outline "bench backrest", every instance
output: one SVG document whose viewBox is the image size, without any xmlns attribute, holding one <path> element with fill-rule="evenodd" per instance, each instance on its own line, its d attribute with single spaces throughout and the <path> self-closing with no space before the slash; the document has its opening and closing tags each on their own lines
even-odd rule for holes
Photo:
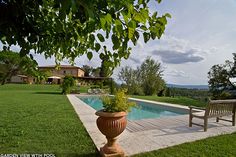
<svg viewBox="0 0 236 157">
<path fill-rule="evenodd" d="M 214 117 L 223 116 L 232 115 L 232 113 L 235 113 L 236 103 L 236 99 L 231 99 L 229 100 L 210 100 L 208 106 L 207 106 L 205 114 L 209 117 Z"/>
</svg>

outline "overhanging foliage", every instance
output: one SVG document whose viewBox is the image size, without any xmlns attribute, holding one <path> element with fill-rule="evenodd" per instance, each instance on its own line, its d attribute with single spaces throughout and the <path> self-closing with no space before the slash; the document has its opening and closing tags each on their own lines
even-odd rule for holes
<svg viewBox="0 0 236 157">
<path fill-rule="evenodd" d="M 112 67 L 117 66 L 122 58 L 128 59 L 131 52 L 131 42 L 135 45 L 140 37 L 142 35 L 145 43 L 152 39 L 160 38 L 164 32 L 169 14 L 158 15 L 157 12 L 151 13 L 148 4 L 150 4 L 150 0 L 108 0 L 104 1 L 98 0 L 20 0 L 2 0 L 0 3 L 0 40 L 4 45 L 4 49 L 6 49 L 12 45 L 18 45 L 21 47 L 20 54 L 23 56 L 29 53 L 29 51 L 33 49 L 36 53 L 43 54 L 47 57 L 55 56 L 57 62 L 68 57 L 72 64 L 75 58 L 85 54 L 87 55 L 88 59 L 92 59 L 94 51 L 98 53 L 100 57 L 104 62 L 105 66 Z M 112 41 L 112 46 L 107 46 L 107 41 Z M 160 3 L 162 0 L 156 0 L 155 2 Z"/>
</svg>

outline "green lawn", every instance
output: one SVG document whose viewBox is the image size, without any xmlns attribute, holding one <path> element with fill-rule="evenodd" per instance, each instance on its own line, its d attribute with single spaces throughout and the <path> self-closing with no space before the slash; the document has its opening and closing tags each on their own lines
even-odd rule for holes
<svg viewBox="0 0 236 157">
<path fill-rule="evenodd" d="M 79 88 L 79 92 L 82 93 L 87 93 L 87 92 L 90 87 L 91 86 L 80 86 Z M 78 86 L 74 86 L 73 88 L 72 86 L 72 92 L 73 90 L 77 92 L 78 92 Z"/>
<path fill-rule="evenodd" d="M 148 100 L 150 100 L 162 102 L 172 103 L 177 104 L 189 106 L 194 106 L 203 107 L 207 104 L 205 103 L 200 101 L 185 97 L 166 97 L 150 96 L 141 96 L 133 95 L 130 97 L 136 98 Z"/>
<path fill-rule="evenodd" d="M 141 154 L 135 155 L 132 157 L 235 157 L 236 155 L 236 133 L 232 133 L 234 134 L 227 135 L 223 135 L 215 137 L 211 137 L 203 140 L 196 141 L 191 143 L 187 143 L 171 147 L 165 149 L 161 149 L 159 150 Z"/>
<path fill-rule="evenodd" d="M 77 156 L 96 156 L 97 154 L 95 146 L 89 136 L 65 95 L 60 94 L 61 91 L 57 85 L 16 85 L 10 84 L 8 85 L 0 86 L 0 154 L 9 153 L 53 153 L 59 156 L 66 156 L 70 157 Z"/>
<path fill-rule="evenodd" d="M 65 95 L 60 95 L 61 91 L 57 85 L 16 85 L 10 84 L 8 85 L 0 86 L 0 154 L 11 153 L 15 153 L 19 154 L 26 153 L 52 153 L 58 156 L 74 157 L 87 156 L 97 156 L 98 154 L 93 143 Z M 187 143 L 172 147 L 151 152 L 135 155 L 135 157 L 144 156 L 150 157 L 154 156 L 159 157 L 209 157 L 207 156 L 217 157 L 236 156 L 236 133 L 233 134 L 218 136 L 190 143 Z M 204 104 L 200 105 L 200 103 L 191 99 L 181 98 L 175 98 L 135 96 L 137 98 L 174 103 L 188 105 L 203 106 Z"/>
<path fill-rule="evenodd" d="M 89 86 L 80 86 L 80 91 L 79 89 L 80 93 L 87 93 L 89 88 L 91 87 Z"/>
</svg>

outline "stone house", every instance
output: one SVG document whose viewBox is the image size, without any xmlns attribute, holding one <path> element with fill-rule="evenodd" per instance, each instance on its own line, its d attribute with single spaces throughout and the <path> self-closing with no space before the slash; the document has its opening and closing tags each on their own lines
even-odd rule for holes
<svg viewBox="0 0 236 157">
<path fill-rule="evenodd" d="M 47 83 L 60 84 L 63 78 L 67 75 L 69 75 L 75 77 L 75 78 L 84 77 L 84 73 L 85 73 L 83 69 L 79 67 L 75 66 L 67 65 L 60 65 L 58 69 L 56 69 L 55 65 L 51 65 L 47 66 L 41 66 L 37 68 L 42 71 L 46 71 L 51 74 L 50 75 L 48 78 Z"/>
</svg>

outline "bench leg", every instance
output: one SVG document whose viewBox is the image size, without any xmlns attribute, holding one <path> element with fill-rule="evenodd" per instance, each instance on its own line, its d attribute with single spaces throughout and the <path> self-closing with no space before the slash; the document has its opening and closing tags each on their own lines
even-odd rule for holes
<svg viewBox="0 0 236 157">
<path fill-rule="evenodd" d="M 232 116 L 232 125 L 235 126 L 235 112 Z"/>
<path fill-rule="evenodd" d="M 208 131 L 207 130 L 208 124 L 208 119 L 206 117 L 204 120 L 204 132 Z"/>
<path fill-rule="evenodd" d="M 219 117 L 217 117 L 216 120 L 216 122 L 219 122 Z"/>
<path fill-rule="evenodd" d="M 192 121 L 193 117 L 190 113 L 189 118 L 189 127 L 192 127 Z"/>
</svg>

